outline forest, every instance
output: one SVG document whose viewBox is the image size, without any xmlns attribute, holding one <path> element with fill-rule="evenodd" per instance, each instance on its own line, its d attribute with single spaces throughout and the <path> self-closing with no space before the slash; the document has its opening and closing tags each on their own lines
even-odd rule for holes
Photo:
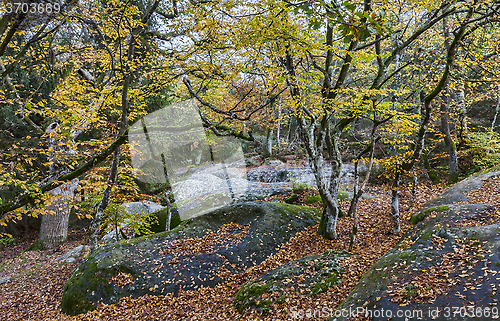
<svg viewBox="0 0 500 321">
<path fill-rule="evenodd" d="M 425 320 L 438 319 L 487 320 L 499 318 L 500 224 L 500 0 L 357 0 L 250 0 L 3 0 L 0 11 L 0 320 Z"/>
</svg>

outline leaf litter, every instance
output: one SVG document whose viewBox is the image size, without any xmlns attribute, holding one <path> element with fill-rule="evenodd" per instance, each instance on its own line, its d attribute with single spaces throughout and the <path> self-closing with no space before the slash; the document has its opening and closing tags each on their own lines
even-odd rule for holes
<svg viewBox="0 0 500 321">
<path fill-rule="evenodd" d="M 155 296 L 146 295 L 138 298 L 127 297 L 112 305 L 99 305 L 95 311 L 72 317 L 60 313 L 60 302 L 64 285 L 79 262 L 61 264 L 54 261 L 61 253 L 33 252 L 25 252 L 18 257 L 9 260 L 9 265 L 21 258 L 28 261 L 36 260 L 35 257 L 46 256 L 40 264 L 16 270 L 4 270 L 5 276 L 13 276 L 13 280 L 0 285 L 0 320 L 186 320 L 290 320 L 292 311 L 300 311 L 328 309 L 333 312 L 343 301 L 370 267 L 386 252 L 396 245 L 403 233 L 411 227 L 408 219 L 424 203 L 440 194 L 443 186 L 420 184 L 413 202 L 410 195 L 410 187 L 401 189 L 402 233 L 395 235 L 391 233 L 390 192 L 389 187 L 371 187 L 370 193 L 379 194 L 376 199 L 359 201 L 359 220 L 360 226 L 352 255 L 341 261 L 343 269 L 342 282 L 325 292 L 312 297 L 305 295 L 291 287 L 283 289 L 284 303 L 271 305 L 264 314 L 247 308 L 241 315 L 234 306 L 234 297 L 243 284 L 289 262 L 311 254 L 321 254 L 328 250 L 347 250 L 353 219 L 347 216 L 338 220 L 338 240 L 324 240 L 317 233 L 317 225 L 310 227 L 291 238 L 289 242 L 282 245 L 277 253 L 260 264 L 239 273 L 231 273 L 227 271 L 219 271 L 219 275 L 226 281 L 212 288 L 202 287 L 195 290 L 180 290 L 176 298 L 171 294 Z M 222 227 L 222 235 L 217 233 L 209 233 L 201 240 L 192 240 L 171 245 L 193 253 L 201 251 L 210 252 L 215 244 L 223 244 L 228 241 L 239 242 L 245 235 L 248 227 L 235 224 L 229 224 Z M 129 275 L 120 274 L 110 281 L 120 285 L 129 284 L 133 281 Z M 68 249 L 82 243 L 83 239 L 65 245 Z M 344 211 L 348 210 L 349 202 L 344 200 L 341 204 Z M 300 196 L 299 203 L 304 202 L 304 195 Z M 314 192 L 306 189 L 305 194 Z"/>
</svg>

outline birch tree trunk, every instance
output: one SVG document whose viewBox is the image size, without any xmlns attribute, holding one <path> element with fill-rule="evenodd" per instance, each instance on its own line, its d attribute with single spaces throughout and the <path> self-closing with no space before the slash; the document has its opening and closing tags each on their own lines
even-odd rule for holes
<svg viewBox="0 0 500 321">
<path fill-rule="evenodd" d="M 393 220 L 393 233 L 396 234 L 400 232 L 401 230 L 400 222 L 399 201 L 399 188 L 400 180 L 399 173 L 397 173 L 395 178 L 393 182 L 393 185 L 391 199 L 391 212 Z"/>
<path fill-rule="evenodd" d="M 495 108 L 495 113 L 492 122 L 491 128 L 492 132 L 494 130 L 498 115 L 500 111 L 500 89 L 498 92 L 497 104 Z"/>
</svg>

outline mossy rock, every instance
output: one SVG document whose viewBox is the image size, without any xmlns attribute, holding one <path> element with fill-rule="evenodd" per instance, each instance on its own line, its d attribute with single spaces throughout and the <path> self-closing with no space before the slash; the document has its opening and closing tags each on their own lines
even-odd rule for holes
<svg viewBox="0 0 500 321">
<path fill-rule="evenodd" d="M 418 213 L 413 215 L 410 219 L 411 224 L 415 225 L 424 220 L 430 213 L 435 212 L 442 212 L 446 211 L 450 209 L 450 206 L 444 205 L 439 205 L 441 206 L 437 206 L 429 208 Z"/>
<path fill-rule="evenodd" d="M 405 233 L 395 247 L 382 256 L 365 274 L 343 303 L 339 307 L 337 312 L 362 310 L 366 311 L 399 311 L 402 305 L 409 311 L 428 311 L 456 306 L 458 298 L 453 293 L 461 293 L 460 302 L 474 302 L 474 306 L 485 307 L 495 305 L 498 297 L 489 285 L 496 280 L 496 275 L 500 274 L 500 266 L 493 262 L 500 262 L 500 240 L 498 236 L 500 224 L 477 226 L 469 226 L 475 221 L 479 223 L 487 215 L 496 213 L 497 208 L 486 204 L 455 204 L 467 200 L 466 192 L 483 187 L 482 181 L 490 177 L 500 175 L 500 172 L 475 175 L 454 185 L 439 197 L 428 202 L 420 213 L 414 216 L 413 222 L 419 221 L 432 212 L 438 212 L 439 215 L 421 222 Z M 446 280 L 454 280 L 452 288 L 437 292 L 438 283 L 433 283 L 425 273 L 431 270 L 436 270 L 446 274 Z M 419 295 L 430 289 L 437 293 L 435 298 L 427 300 Z M 489 320 L 491 317 L 477 315 L 473 318 L 461 318 L 461 320 Z M 404 300 L 404 304 L 393 297 L 397 293 Z M 405 316 L 393 316 L 392 320 L 405 320 Z M 342 316 L 328 320 L 342 321 L 348 319 Z M 453 257 L 453 265 L 446 267 L 449 257 Z M 436 320 L 445 320 L 444 314 L 440 314 Z M 471 292 L 470 285 L 472 281 L 475 289 Z M 457 253 L 465 253 L 457 257 Z M 423 319 L 429 316 L 424 314 Z M 380 317 L 373 320 L 382 320 Z M 484 272 L 487 267 L 488 274 Z"/>
<path fill-rule="evenodd" d="M 307 204 L 323 203 L 320 195 L 308 195 L 310 196 L 306 196 L 305 200 L 303 201 Z"/>
<path fill-rule="evenodd" d="M 293 193 L 288 197 L 283 200 L 288 204 L 293 204 L 299 201 L 299 196 L 296 194 Z"/>
<path fill-rule="evenodd" d="M 310 255 L 281 266 L 259 277 L 244 284 L 238 292 L 234 301 L 234 305 L 240 313 L 248 308 L 252 308 L 262 312 L 266 310 L 272 304 L 280 304 L 284 302 L 283 289 L 292 288 L 297 292 L 310 296 L 325 292 L 330 288 L 340 283 L 343 270 L 339 262 L 351 254 L 346 252 L 328 251 L 321 255 Z"/>
<path fill-rule="evenodd" d="M 307 204 L 322 203 L 322 200 L 320 195 L 319 194 L 317 195 L 312 195 L 306 196 L 305 201 L 303 201 Z M 351 200 L 353 195 L 352 194 L 351 192 L 342 191 L 338 193 L 338 200 L 340 201 L 344 201 Z M 374 198 L 370 196 L 366 196 L 362 198 Z"/>
<path fill-rule="evenodd" d="M 280 203 L 271 203 L 254 201 L 230 205 L 207 214 L 184 221 L 173 230 L 122 241 L 116 244 L 103 246 L 93 255 L 87 258 L 77 269 L 66 283 L 61 304 L 63 313 L 74 315 L 94 309 L 98 303 L 113 304 L 123 297 L 132 296 L 177 294 L 180 288 L 184 290 L 192 290 L 204 286 L 212 287 L 222 282 L 219 272 L 223 267 L 232 273 L 236 273 L 258 264 L 277 252 L 277 248 L 299 232 L 318 223 L 320 211 L 314 208 Z M 119 285 L 109 281 L 121 272 L 130 275 L 131 282 Z M 192 242 L 200 242 L 191 248 L 184 245 Z M 229 238 L 219 238 L 220 235 L 229 235 Z"/>
<path fill-rule="evenodd" d="M 158 222 L 150 226 L 150 230 L 154 233 L 159 233 L 165 231 L 166 222 L 167 216 L 167 208 L 162 209 L 151 214 L 155 215 Z M 173 229 L 178 226 L 181 222 L 181 220 L 179 214 L 177 210 L 171 210 L 171 220 L 170 229 Z"/>
<path fill-rule="evenodd" d="M 344 201 L 352 199 L 352 193 L 346 192 L 342 192 L 342 191 L 338 193 L 338 200 L 340 201 Z"/>
</svg>

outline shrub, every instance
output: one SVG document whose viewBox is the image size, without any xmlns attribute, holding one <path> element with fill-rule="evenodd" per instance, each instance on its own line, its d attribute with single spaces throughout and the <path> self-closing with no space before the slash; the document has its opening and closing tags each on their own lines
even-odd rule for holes
<svg viewBox="0 0 500 321">
<path fill-rule="evenodd" d="M 482 132 L 470 132 L 465 143 L 466 149 L 459 151 L 460 164 L 464 173 L 470 174 L 495 165 L 500 162 L 500 134 L 486 129 Z"/>
</svg>

